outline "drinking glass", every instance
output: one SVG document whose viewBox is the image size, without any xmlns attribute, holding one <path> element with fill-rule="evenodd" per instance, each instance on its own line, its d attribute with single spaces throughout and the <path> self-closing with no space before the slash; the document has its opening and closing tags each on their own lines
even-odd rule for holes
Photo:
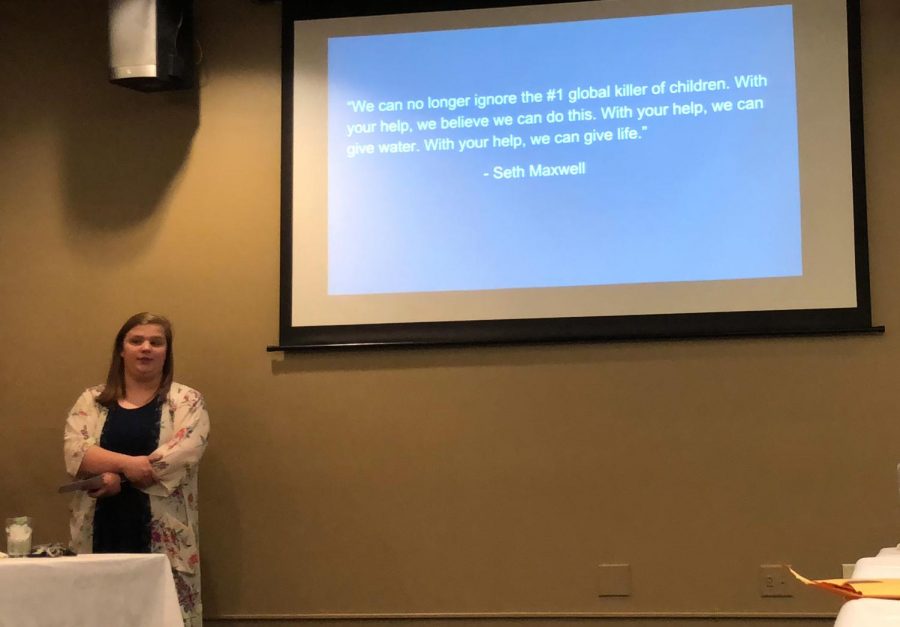
<svg viewBox="0 0 900 627">
<path fill-rule="evenodd" d="M 6 522 L 7 550 L 8 557 L 23 557 L 29 554 L 31 549 L 32 533 L 31 518 L 27 516 L 7 517 Z"/>
</svg>

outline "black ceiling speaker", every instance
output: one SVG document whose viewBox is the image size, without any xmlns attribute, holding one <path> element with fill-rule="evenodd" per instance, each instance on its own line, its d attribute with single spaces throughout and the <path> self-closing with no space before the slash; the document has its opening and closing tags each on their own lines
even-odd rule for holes
<svg viewBox="0 0 900 627">
<path fill-rule="evenodd" d="M 193 49 L 192 0 L 109 0 L 110 82 L 141 91 L 160 91 L 192 88 L 194 84 Z"/>
</svg>

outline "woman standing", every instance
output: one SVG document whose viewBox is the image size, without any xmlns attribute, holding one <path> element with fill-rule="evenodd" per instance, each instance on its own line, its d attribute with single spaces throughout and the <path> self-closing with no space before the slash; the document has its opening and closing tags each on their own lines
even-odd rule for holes
<svg viewBox="0 0 900 627">
<path fill-rule="evenodd" d="M 67 419 L 64 442 L 66 469 L 73 478 L 100 475 L 104 484 L 96 490 L 75 493 L 70 508 L 71 546 L 77 553 L 163 553 L 169 557 L 186 627 L 202 626 L 198 532 L 197 470 L 207 444 L 209 420 L 201 393 L 173 381 L 174 360 L 171 323 L 164 317 L 145 312 L 130 317 L 116 335 L 106 384 L 87 389 L 76 402 Z"/>
</svg>

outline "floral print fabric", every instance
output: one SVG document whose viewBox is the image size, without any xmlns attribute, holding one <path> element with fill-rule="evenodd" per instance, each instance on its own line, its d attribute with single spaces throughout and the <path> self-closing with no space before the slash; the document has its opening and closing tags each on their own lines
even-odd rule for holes
<svg viewBox="0 0 900 627">
<path fill-rule="evenodd" d="M 159 478 L 158 482 L 143 491 L 149 495 L 151 511 L 151 551 L 166 554 L 170 561 L 186 627 L 200 627 L 202 623 L 202 606 L 200 594 L 200 571 L 197 484 L 198 464 L 206 448 L 209 430 L 209 419 L 202 396 L 197 390 L 173 382 L 161 411 L 159 445 L 155 452 L 161 454 L 161 459 L 153 464 Z M 98 444 L 108 410 L 95 401 L 103 386 L 97 386 L 84 391 L 69 413 L 65 428 L 64 445 L 66 469 L 73 478 L 77 477 L 86 449 Z M 83 491 L 76 491 L 70 504 L 71 548 L 79 553 L 90 553 L 92 549 L 93 521 L 96 501 Z"/>
</svg>

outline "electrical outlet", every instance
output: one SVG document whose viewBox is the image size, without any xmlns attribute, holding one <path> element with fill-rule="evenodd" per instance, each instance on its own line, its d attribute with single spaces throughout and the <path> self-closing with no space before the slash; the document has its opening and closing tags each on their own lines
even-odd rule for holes
<svg viewBox="0 0 900 627">
<path fill-rule="evenodd" d="M 794 596 L 789 585 L 789 574 L 784 565 L 769 565 L 760 565 L 758 583 L 760 596 L 765 597 L 789 597 Z"/>
</svg>

